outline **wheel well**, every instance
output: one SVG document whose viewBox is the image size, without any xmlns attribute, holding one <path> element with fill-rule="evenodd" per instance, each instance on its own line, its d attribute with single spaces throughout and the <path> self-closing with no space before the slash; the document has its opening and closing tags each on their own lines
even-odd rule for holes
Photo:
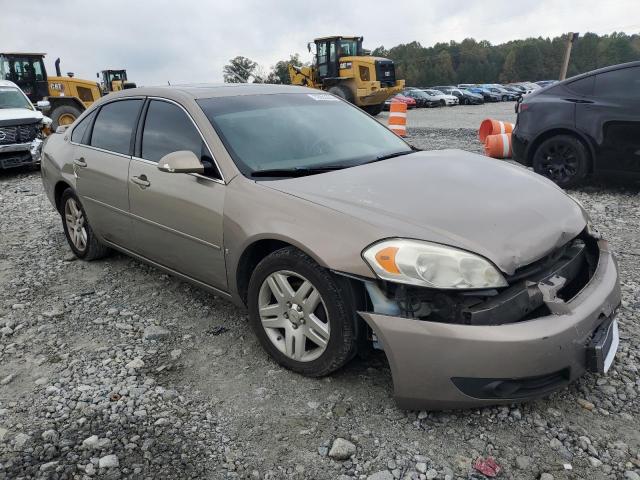
<svg viewBox="0 0 640 480">
<path fill-rule="evenodd" d="M 63 192 L 68 188 L 71 188 L 70 185 L 63 181 L 59 181 L 55 186 L 54 191 L 54 196 L 56 208 L 59 212 L 61 211 L 61 207 L 60 203 Z"/>
<path fill-rule="evenodd" d="M 83 103 L 78 99 L 74 97 L 49 97 L 48 99 L 51 105 L 51 111 L 52 111 L 59 107 L 64 106 L 71 106 L 78 109 L 82 112 L 86 109 Z"/>
<path fill-rule="evenodd" d="M 283 241 L 270 239 L 264 239 L 256 242 L 247 247 L 241 256 L 238 265 L 236 276 L 237 290 L 240 297 L 246 306 L 248 289 L 251 274 L 259 262 L 274 251 L 293 245 Z"/>
<path fill-rule="evenodd" d="M 533 158 L 536 151 L 540 144 L 549 138 L 559 135 L 568 135 L 574 137 L 584 145 L 588 153 L 588 173 L 593 173 L 593 152 L 590 145 L 583 137 L 573 130 L 567 129 L 559 128 L 545 132 L 537 137 L 531 145 L 528 151 L 527 166 L 532 166 L 533 162 Z"/>
</svg>

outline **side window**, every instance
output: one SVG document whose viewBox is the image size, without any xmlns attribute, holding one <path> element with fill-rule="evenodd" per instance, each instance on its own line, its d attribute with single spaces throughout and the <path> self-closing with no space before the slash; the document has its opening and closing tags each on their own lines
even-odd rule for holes
<svg viewBox="0 0 640 480">
<path fill-rule="evenodd" d="M 101 108 L 95 121 L 91 137 L 91 145 L 95 147 L 122 154 L 129 155 L 132 135 L 143 101 L 139 99 L 131 100 L 116 101 L 105 105 Z"/>
<path fill-rule="evenodd" d="M 594 93 L 597 97 L 602 98 L 640 101 L 640 67 L 631 67 L 612 71 L 600 74 L 596 76 Z"/>
<path fill-rule="evenodd" d="M 75 126 L 72 132 L 71 139 L 72 142 L 81 144 L 86 131 L 92 120 L 95 116 L 95 111 L 88 115 L 79 122 L 77 126 Z"/>
<path fill-rule="evenodd" d="M 175 151 L 186 150 L 191 151 L 203 162 L 213 165 L 213 160 L 200 134 L 187 114 L 177 105 L 164 101 L 152 100 L 149 105 L 144 125 L 141 154 L 142 158 L 150 161 L 157 162 L 164 156 Z M 211 169 L 207 169 L 207 175 L 220 178 L 218 172 L 212 173 Z"/>
<path fill-rule="evenodd" d="M 580 95 L 587 96 L 592 95 L 593 91 L 595 76 L 591 75 L 591 76 L 586 77 L 567 84 L 567 88 L 572 91 Z"/>
</svg>

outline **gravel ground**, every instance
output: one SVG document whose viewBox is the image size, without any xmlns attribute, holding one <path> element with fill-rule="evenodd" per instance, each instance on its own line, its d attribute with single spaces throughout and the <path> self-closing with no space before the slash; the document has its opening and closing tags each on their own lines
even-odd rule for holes
<svg viewBox="0 0 640 480">
<path fill-rule="evenodd" d="M 326 379 L 308 379 L 279 368 L 265 355 L 248 328 L 245 311 L 118 253 L 92 264 L 76 261 L 67 247 L 59 218 L 48 203 L 37 172 L 0 172 L 0 479 L 160 479 L 195 478 L 422 479 L 485 478 L 472 472 L 472 462 L 478 457 L 493 456 L 503 469 L 500 479 L 640 478 L 640 376 L 639 328 L 640 210 L 637 187 L 592 184 L 572 192 L 584 205 L 618 252 L 624 301 L 620 312 L 621 348 L 608 376 L 587 375 L 569 388 L 544 399 L 530 403 L 477 410 L 434 412 L 401 411 L 393 403 L 390 371 L 383 354 L 356 361 Z M 459 148 L 481 151 L 473 130 L 412 129 L 408 139 L 421 148 Z"/>
<path fill-rule="evenodd" d="M 411 128 L 423 128 L 450 129 L 465 128 L 477 130 L 483 119 L 490 118 L 515 123 L 516 119 L 515 109 L 515 102 L 499 102 L 495 103 L 489 103 L 482 105 L 477 105 L 431 108 L 422 108 L 409 110 L 407 116 L 407 125 Z M 386 124 L 388 116 L 388 112 L 383 112 L 376 117 Z"/>
</svg>

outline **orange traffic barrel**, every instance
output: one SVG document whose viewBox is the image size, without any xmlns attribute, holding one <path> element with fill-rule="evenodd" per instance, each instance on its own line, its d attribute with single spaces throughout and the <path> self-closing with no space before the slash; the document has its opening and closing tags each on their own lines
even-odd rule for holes
<svg viewBox="0 0 640 480">
<path fill-rule="evenodd" d="M 485 154 L 491 157 L 500 159 L 511 158 L 512 154 L 511 133 L 501 133 L 503 134 L 490 135 L 486 137 L 484 146 Z"/>
<path fill-rule="evenodd" d="M 390 111 L 388 119 L 388 128 L 398 135 L 402 137 L 406 137 L 406 120 L 407 104 L 400 102 L 396 102 L 392 101 L 390 105 Z"/>
<path fill-rule="evenodd" d="M 478 132 L 480 141 L 484 143 L 487 136 L 491 135 L 500 134 L 507 134 L 512 132 L 514 128 L 513 124 L 509 122 L 505 122 L 492 119 L 484 119 L 481 124 Z"/>
</svg>

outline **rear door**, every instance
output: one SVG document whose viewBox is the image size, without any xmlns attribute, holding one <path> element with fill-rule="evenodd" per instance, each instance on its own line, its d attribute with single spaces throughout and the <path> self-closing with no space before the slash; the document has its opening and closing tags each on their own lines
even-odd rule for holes
<svg viewBox="0 0 640 480">
<path fill-rule="evenodd" d="M 640 173 L 640 104 L 640 67 L 628 67 L 595 75 L 593 87 L 593 93 L 588 102 L 578 104 L 576 111 L 576 124 L 578 128 L 592 137 L 596 146 L 595 169 L 603 171 L 622 171 Z"/>
<path fill-rule="evenodd" d="M 114 101 L 103 105 L 95 115 L 95 119 L 89 117 L 72 130 L 72 142 L 75 143 L 73 166 L 76 177 L 76 188 L 92 227 L 99 236 L 122 247 L 131 248 L 132 237 L 131 232 L 132 223 L 129 216 L 128 181 L 128 173 L 131 153 L 133 145 L 133 134 L 144 100 L 137 98 Z"/>
<path fill-rule="evenodd" d="M 194 122 L 185 110 L 179 104 L 163 99 L 151 99 L 146 109 L 146 115 L 136 145 L 136 156 L 131 160 L 129 194 L 134 225 L 134 233 L 138 252 L 150 260 L 207 284 L 223 290 L 227 289 L 226 273 L 223 251 L 223 206 L 226 187 L 216 166 L 211 152 Z M 157 167 L 158 162 L 164 155 L 181 150 L 192 150 L 207 167 L 205 175 L 161 172 Z"/>
</svg>

